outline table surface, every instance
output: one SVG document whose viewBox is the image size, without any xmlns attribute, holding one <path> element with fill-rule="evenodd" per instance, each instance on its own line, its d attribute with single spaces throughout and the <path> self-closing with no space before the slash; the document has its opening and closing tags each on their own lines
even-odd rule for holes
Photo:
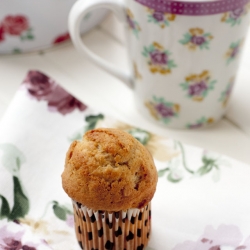
<svg viewBox="0 0 250 250">
<path fill-rule="evenodd" d="M 230 102 L 227 114 L 221 121 L 212 127 L 193 131 L 183 130 L 172 130 L 155 125 L 147 120 L 134 108 L 132 91 L 115 78 L 97 67 L 76 51 L 70 41 L 43 52 L 18 55 L 0 56 L 0 120 L 3 116 L 11 100 L 25 76 L 28 70 L 33 69 L 39 70 L 47 74 L 53 78 L 67 90 L 88 105 L 100 111 L 111 115 L 123 121 L 148 130 L 160 135 L 173 138 L 192 145 L 202 147 L 208 150 L 212 150 L 229 156 L 244 162 L 250 165 L 250 112 L 248 108 L 250 105 L 250 85 L 248 82 L 250 79 L 250 73 L 248 68 L 250 55 L 250 38 L 248 37 L 245 48 L 239 74 L 234 92 Z M 115 19 L 113 15 L 109 15 L 101 24 L 84 36 L 84 42 L 95 52 L 107 60 L 117 65 L 122 68 L 128 67 L 128 61 L 125 47 L 124 46 L 124 34 L 120 23 Z"/>
</svg>

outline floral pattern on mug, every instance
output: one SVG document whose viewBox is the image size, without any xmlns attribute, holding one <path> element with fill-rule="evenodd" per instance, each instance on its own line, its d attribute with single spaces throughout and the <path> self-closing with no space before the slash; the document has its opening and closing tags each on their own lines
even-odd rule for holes
<svg viewBox="0 0 250 250">
<path fill-rule="evenodd" d="M 134 16 L 130 9 L 127 9 L 126 14 L 127 24 L 128 22 L 129 27 L 137 38 L 138 38 L 139 33 L 141 30 L 141 29 L 138 23 L 134 18 Z"/>
<path fill-rule="evenodd" d="M 190 31 L 188 32 L 183 35 L 183 39 L 179 41 L 181 44 L 186 45 L 191 50 L 196 50 L 196 48 L 205 49 L 209 49 L 209 44 L 213 37 L 210 33 L 205 33 L 203 29 L 199 28 L 193 28 L 188 30 Z"/>
<path fill-rule="evenodd" d="M 145 103 L 145 105 L 148 109 L 150 113 L 156 120 L 160 120 L 161 121 L 165 124 L 168 124 L 171 120 L 172 118 L 177 117 L 180 111 L 180 106 L 181 105 L 166 101 L 163 97 L 159 97 L 153 96 L 152 101 L 149 101 Z"/>
<path fill-rule="evenodd" d="M 150 70 L 152 73 L 156 73 L 158 72 L 161 74 L 167 74 L 171 73 L 171 69 L 177 66 L 173 60 L 170 60 L 170 57 L 171 53 L 167 50 L 165 50 L 163 46 L 156 42 L 154 42 L 154 43 L 147 47 L 145 46 L 143 52 L 142 50 L 142 55 L 147 58 L 147 62 Z"/>
<path fill-rule="evenodd" d="M 164 27 L 169 26 L 170 22 L 173 22 L 175 20 L 176 16 L 175 14 L 168 13 L 159 11 L 149 8 L 147 8 L 148 16 L 148 22 L 150 22 L 154 23 L 158 25 L 162 28 L 166 28 Z"/>
<path fill-rule="evenodd" d="M 236 42 L 232 42 L 227 52 L 226 53 L 227 65 L 228 65 L 237 58 L 240 52 L 244 42 L 244 39 L 241 39 Z"/>
<path fill-rule="evenodd" d="M 230 80 L 230 81 L 227 85 L 225 89 L 221 94 L 220 99 L 219 97 L 219 102 L 221 102 L 223 107 L 227 107 L 226 106 L 229 100 L 229 98 L 231 94 L 233 87 L 235 78 L 233 76 Z"/>
<path fill-rule="evenodd" d="M 138 67 L 135 61 L 133 64 L 134 75 L 136 79 L 141 80 L 142 78 L 142 76 L 138 70 Z"/>
<path fill-rule="evenodd" d="M 70 39 L 70 36 L 68 32 L 65 33 L 58 36 L 54 39 L 53 44 L 57 44 L 61 43 Z"/>
<path fill-rule="evenodd" d="M 224 22 L 232 25 L 230 26 L 232 27 L 236 25 L 240 25 L 242 18 L 248 14 L 250 8 L 250 4 L 249 3 L 244 6 L 239 8 L 237 8 L 229 12 L 224 13 L 221 19 L 221 22 Z"/>
<path fill-rule="evenodd" d="M 34 39 L 34 35 L 32 33 L 32 29 L 29 24 L 28 18 L 26 16 L 20 15 L 7 15 L 0 23 L 0 42 L 4 41 L 6 35 L 12 36 L 16 36 L 20 37 L 21 40 L 32 40 Z"/>
<path fill-rule="evenodd" d="M 187 97 L 191 98 L 194 101 L 203 101 L 203 99 L 207 96 L 210 91 L 214 89 L 214 85 L 215 85 L 217 81 L 216 80 L 212 80 L 210 75 L 209 71 L 205 70 L 200 74 L 193 74 L 189 76 L 186 77 L 185 82 L 180 84 L 180 85 L 185 92 L 187 92 Z"/>
<path fill-rule="evenodd" d="M 190 123 L 185 126 L 189 129 L 195 129 L 203 127 L 210 124 L 214 123 L 214 118 L 210 117 L 211 118 L 202 117 L 199 119 L 194 123 L 190 124 Z"/>
</svg>

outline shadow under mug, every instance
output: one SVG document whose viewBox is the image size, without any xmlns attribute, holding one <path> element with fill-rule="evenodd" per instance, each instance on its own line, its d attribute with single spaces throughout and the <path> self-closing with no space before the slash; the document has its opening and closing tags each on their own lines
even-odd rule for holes
<svg viewBox="0 0 250 250">
<path fill-rule="evenodd" d="M 232 0 L 198 1 L 194 2 L 161 0 L 78 0 L 71 10 L 69 17 L 69 29 L 71 37 L 76 48 L 81 51 L 91 60 L 105 70 L 121 80 L 134 91 L 136 106 L 143 115 L 158 123 L 171 128 L 184 128 L 193 129 L 203 127 L 215 123 L 225 114 L 226 108 L 235 80 L 239 64 L 240 56 L 249 25 L 250 0 Z M 97 8 L 107 8 L 112 10 L 122 22 L 127 23 L 127 47 L 131 64 L 131 72 L 119 69 L 99 57 L 88 49 L 82 42 L 80 35 L 80 27 L 81 19 L 90 11 Z"/>
</svg>

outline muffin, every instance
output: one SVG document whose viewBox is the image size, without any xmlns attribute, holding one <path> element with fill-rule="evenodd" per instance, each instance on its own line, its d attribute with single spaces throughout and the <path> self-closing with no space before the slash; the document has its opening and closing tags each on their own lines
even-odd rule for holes
<svg viewBox="0 0 250 250">
<path fill-rule="evenodd" d="M 71 145 L 66 156 L 64 172 L 62 174 L 62 184 L 65 191 L 73 202 L 76 235 L 81 248 L 87 250 L 95 249 L 130 250 L 134 249 L 141 250 L 148 244 L 151 228 L 151 206 L 150 202 L 154 195 L 158 178 L 156 169 L 151 154 L 142 144 L 129 134 L 121 130 L 101 128 L 89 131 L 84 136 L 82 141 L 74 141 Z"/>
</svg>

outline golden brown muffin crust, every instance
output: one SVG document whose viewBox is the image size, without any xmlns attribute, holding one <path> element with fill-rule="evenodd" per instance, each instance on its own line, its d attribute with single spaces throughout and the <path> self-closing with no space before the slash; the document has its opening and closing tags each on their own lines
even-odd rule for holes
<svg viewBox="0 0 250 250">
<path fill-rule="evenodd" d="M 71 145 L 66 156 L 64 172 L 62 174 L 62 182 L 65 192 L 73 199 L 95 210 L 118 211 L 133 208 L 140 208 L 145 206 L 152 199 L 156 189 L 157 179 L 157 172 L 152 157 L 149 152 L 142 144 L 129 134 L 121 130 L 115 129 L 106 129 L 102 128 L 89 131 L 85 134 L 82 141 L 74 141 Z"/>
</svg>

